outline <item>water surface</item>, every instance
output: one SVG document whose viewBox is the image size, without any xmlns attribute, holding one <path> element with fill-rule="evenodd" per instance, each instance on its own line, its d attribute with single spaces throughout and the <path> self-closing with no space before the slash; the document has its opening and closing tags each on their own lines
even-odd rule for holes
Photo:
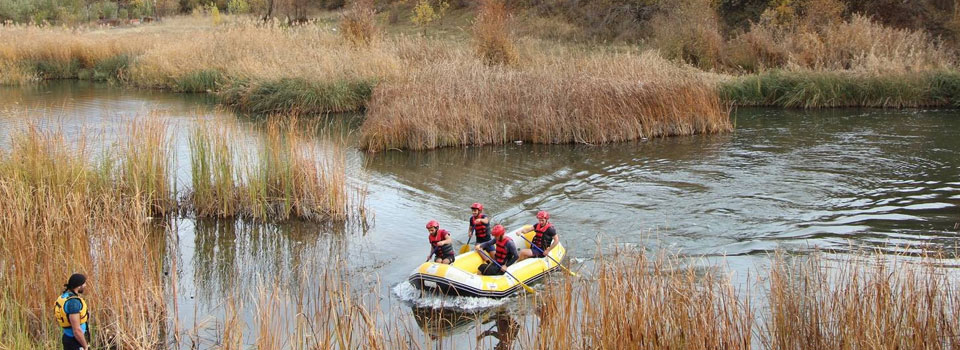
<svg viewBox="0 0 960 350">
<path fill-rule="evenodd" d="M 608 145 L 539 145 L 521 144 L 368 154 L 350 148 L 347 159 L 351 183 L 366 186 L 372 226 L 366 228 L 296 223 L 279 225 L 181 218 L 168 224 L 179 239 L 172 243 L 177 261 L 179 324 L 193 326 L 221 316 L 225 295 L 242 294 L 251 302 L 243 310 L 247 324 L 253 326 L 253 296 L 258 284 L 277 279 L 299 286 L 314 286 L 324 270 L 347 266 L 350 278 L 374 291 L 386 315 L 385 323 L 414 319 L 423 339 L 436 339 L 449 347 L 473 347 L 482 332 L 504 328 L 506 332 L 482 336 L 482 347 L 507 340 L 514 320 L 532 317 L 513 301 L 424 297 L 404 283 L 408 274 L 427 257 L 428 246 L 424 224 L 433 218 L 463 241 L 471 202 L 482 202 L 495 222 L 511 228 L 533 223 L 536 210 L 548 210 L 577 270 L 588 267 L 594 254 L 610 254 L 619 246 L 689 255 L 721 257 L 734 276 L 743 276 L 769 261 L 769 253 L 779 249 L 790 251 L 876 249 L 894 252 L 956 251 L 960 216 L 960 121 L 957 110 L 818 110 L 742 109 L 735 111 L 736 131 L 727 134 L 655 139 Z M 35 88 L 0 88 L 0 129 L 6 137 L 30 120 L 76 135 L 82 130 L 100 130 L 104 140 L 112 140 L 129 121 L 147 117 L 167 119 L 172 132 L 180 191 L 189 190 L 189 149 L 185 141 L 195 121 L 220 117 L 245 119 L 217 110 L 208 96 L 133 90 L 80 82 L 54 82 Z M 431 327 L 431 310 L 440 306 L 460 310 L 447 313 L 449 327 Z M 208 331 L 203 341 L 215 343 L 215 331 Z M 738 284 L 749 282 L 745 277 L 734 277 Z M 316 273 L 304 277 L 298 271 Z"/>
</svg>

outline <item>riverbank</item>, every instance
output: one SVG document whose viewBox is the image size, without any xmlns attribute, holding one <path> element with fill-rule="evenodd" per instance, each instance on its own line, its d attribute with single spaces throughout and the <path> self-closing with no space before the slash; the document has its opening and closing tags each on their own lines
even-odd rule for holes
<svg viewBox="0 0 960 350">
<path fill-rule="evenodd" d="M 653 52 L 629 49 L 614 53 L 532 39 L 518 39 L 508 64 L 493 64 L 476 54 L 470 42 L 428 36 L 397 34 L 361 46 L 340 36 L 336 22 L 294 27 L 258 23 L 243 17 L 229 17 L 217 26 L 205 17 L 183 17 L 134 28 L 73 30 L 57 28 L 4 27 L 5 49 L 0 55 L 1 81 L 7 84 L 29 84 L 48 79 L 90 79 L 137 87 L 216 94 L 222 103 L 238 111 L 259 114 L 286 113 L 307 114 L 367 110 L 370 116 L 361 131 L 361 148 L 376 151 L 395 148 L 420 149 L 464 145 L 497 144 L 520 140 L 539 143 L 604 143 L 667 136 L 730 131 L 729 110 L 711 86 L 712 76 L 702 75 L 694 69 L 669 62 Z"/>
<path fill-rule="evenodd" d="M 515 142 L 596 144 L 668 136 L 720 133 L 733 129 L 729 119 L 731 106 L 774 106 L 795 108 L 956 106 L 960 98 L 960 77 L 952 52 L 923 32 L 889 28 L 858 15 L 790 29 L 766 21 L 730 38 L 712 34 L 678 32 L 676 40 L 668 40 L 669 33 L 653 32 L 657 39 L 646 45 L 569 41 L 532 30 L 530 23 L 544 20 L 525 12 L 516 20 L 504 8 L 488 5 L 475 9 L 460 9 L 452 22 L 411 30 L 409 22 L 394 23 L 352 7 L 342 12 L 324 12 L 314 24 L 293 27 L 277 22 L 262 23 L 246 16 L 185 16 L 133 27 L 72 29 L 51 27 L 7 26 L 0 28 L 4 43 L 0 53 L 0 84 L 31 84 L 50 79 L 79 79 L 112 82 L 127 86 L 217 95 L 221 103 L 245 114 L 314 114 L 366 110 L 359 146 L 363 150 L 420 149 Z M 677 26 L 703 16 L 690 0 L 659 20 Z M 719 37 L 708 52 L 697 46 L 672 47 L 667 42 L 688 45 L 683 35 Z"/>
</svg>

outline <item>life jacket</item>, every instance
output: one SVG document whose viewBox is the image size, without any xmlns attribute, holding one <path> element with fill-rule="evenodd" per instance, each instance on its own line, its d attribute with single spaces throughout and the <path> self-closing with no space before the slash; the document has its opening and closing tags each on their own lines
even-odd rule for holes
<svg viewBox="0 0 960 350">
<path fill-rule="evenodd" d="M 429 240 L 434 250 L 434 254 L 438 257 L 446 258 L 454 256 L 452 244 L 439 245 L 439 242 L 445 239 L 449 232 L 443 229 L 439 229 L 435 235 L 429 235 Z"/>
<path fill-rule="evenodd" d="M 79 300 L 81 304 L 81 308 L 79 313 L 80 317 L 79 321 L 81 325 L 88 322 L 88 309 L 87 304 L 84 299 L 75 294 L 74 294 L 67 297 L 61 296 L 56 300 L 54 309 L 55 317 L 61 328 L 71 328 L 72 326 L 69 321 L 68 316 L 65 311 L 65 305 L 68 300 L 75 299 Z"/>
<path fill-rule="evenodd" d="M 477 241 L 480 242 L 486 241 L 489 236 L 489 231 L 490 226 L 489 222 L 485 224 L 482 223 L 478 225 L 475 223 L 477 219 L 485 218 L 487 216 L 481 213 L 479 216 L 471 216 L 470 221 L 470 226 L 473 228 L 477 238 Z"/>
<path fill-rule="evenodd" d="M 532 243 L 543 251 L 547 251 L 546 250 L 552 242 L 552 237 L 545 237 L 544 235 L 547 230 L 552 227 L 552 223 L 549 222 L 546 224 L 542 228 L 538 222 L 534 227 L 536 234 L 533 238 Z"/>
<path fill-rule="evenodd" d="M 506 245 L 512 240 L 508 237 L 503 238 L 505 239 L 500 240 L 496 240 L 495 245 L 496 249 L 494 259 L 498 264 L 503 265 L 506 261 L 508 251 Z"/>
</svg>

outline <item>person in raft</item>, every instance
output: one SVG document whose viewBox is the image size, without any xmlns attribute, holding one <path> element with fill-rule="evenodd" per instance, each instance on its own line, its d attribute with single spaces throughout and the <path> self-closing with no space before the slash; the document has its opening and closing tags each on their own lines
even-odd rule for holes
<svg viewBox="0 0 960 350">
<path fill-rule="evenodd" d="M 426 227 L 429 233 L 429 241 L 432 247 L 431 254 L 427 260 L 429 261 L 430 257 L 434 257 L 436 263 L 450 264 L 454 261 L 455 256 L 452 244 L 452 240 L 451 236 L 447 230 L 439 229 L 439 223 L 435 220 L 431 220 L 427 223 Z"/>
<path fill-rule="evenodd" d="M 488 261 L 479 266 L 478 271 L 483 275 L 503 275 L 507 267 L 513 264 L 518 258 L 516 247 L 513 241 L 505 235 L 505 229 L 500 225 L 496 225 L 491 230 L 494 240 L 475 245 L 475 250 L 486 250 L 496 263 Z M 487 260 L 486 256 L 480 254 L 483 259 Z"/>
<path fill-rule="evenodd" d="M 68 282 L 64 285 L 65 289 L 55 302 L 54 312 L 56 320 L 62 329 L 62 344 L 64 350 L 78 350 L 89 349 L 89 343 L 87 339 L 89 335 L 87 323 L 89 314 L 88 305 L 80 295 L 85 291 L 86 277 L 81 274 L 77 273 L 70 276 Z"/>
<path fill-rule="evenodd" d="M 490 220 L 488 216 L 483 213 L 483 205 L 480 203 L 473 203 L 471 206 L 472 215 L 469 220 L 468 235 L 468 240 L 476 233 L 476 243 L 485 243 L 491 239 L 490 232 Z"/>
<path fill-rule="evenodd" d="M 550 217 L 549 213 L 545 211 L 539 211 L 536 216 L 539 222 L 532 227 L 536 233 L 531 242 L 534 245 L 529 249 L 521 249 L 519 253 L 521 260 L 532 257 L 539 258 L 544 258 L 556 246 L 559 239 L 555 229 L 549 221 Z"/>
</svg>

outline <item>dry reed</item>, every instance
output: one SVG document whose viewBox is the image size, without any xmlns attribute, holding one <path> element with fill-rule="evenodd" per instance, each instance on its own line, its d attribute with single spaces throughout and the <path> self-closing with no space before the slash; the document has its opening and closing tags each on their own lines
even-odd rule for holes
<svg viewBox="0 0 960 350">
<path fill-rule="evenodd" d="M 830 262 L 819 256 L 792 258 L 790 263 L 781 253 L 776 259 L 769 278 L 769 313 L 759 337 L 767 349 L 955 349 L 959 347 L 960 323 L 956 316 L 960 310 L 960 296 L 955 289 L 956 279 L 936 259 L 929 257 L 914 259 L 905 256 L 857 255 L 839 262 Z"/>
<path fill-rule="evenodd" d="M 372 0 L 353 0 L 343 14 L 341 21 L 340 28 L 345 39 L 355 45 L 361 47 L 370 45 L 377 38 L 376 15 L 374 5 Z"/>
<path fill-rule="evenodd" d="M 122 188 L 132 188 L 110 160 L 94 161 L 81 142 L 71 145 L 58 133 L 41 131 L 32 125 L 12 139 L 9 151 L 0 153 L 0 218 L 3 259 L 0 263 L 0 295 L 4 296 L 4 312 L 18 318 L 5 321 L 4 326 L 11 325 L 30 340 L 16 336 L 17 341 L 35 346 L 50 347 L 59 339 L 59 329 L 52 321 L 52 302 L 63 289 L 62 284 L 72 272 L 86 272 L 90 277 L 88 297 L 91 301 L 95 343 L 110 347 L 129 348 L 150 348 L 160 344 L 166 309 L 162 293 L 159 251 L 148 242 L 159 238 L 146 222 L 146 214 L 154 204 L 145 196 L 132 196 Z"/>
<path fill-rule="evenodd" d="M 202 125 L 194 131 L 190 143 L 193 187 L 189 200 L 197 217 L 244 217 L 259 220 L 282 220 L 297 218 L 306 220 L 344 222 L 351 218 L 362 218 L 365 209 L 356 207 L 365 203 L 362 194 L 352 195 L 345 174 L 345 149 L 341 142 L 318 137 L 318 125 L 314 122 L 302 121 L 295 117 L 272 117 L 265 123 L 260 141 L 250 149 L 240 149 L 234 143 L 240 135 L 235 124 Z M 237 156 L 242 151 L 246 156 Z"/>
<path fill-rule="evenodd" d="M 655 69 L 661 67 L 658 56 L 641 55 L 609 56 L 534 62 L 542 63 L 539 67 L 519 71 L 469 62 L 443 62 L 410 74 L 406 79 L 381 84 L 374 93 L 367 118 L 361 129 L 360 148 L 377 151 L 395 148 L 424 149 L 449 146 L 499 144 L 520 140 L 537 143 L 598 143 L 617 142 L 653 137 L 721 132 L 730 130 L 729 109 L 720 99 L 712 86 L 697 78 L 685 78 L 682 70 L 674 68 L 669 72 L 647 72 L 647 63 Z M 678 78 L 672 81 L 662 78 L 667 76 Z"/>
<path fill-rule="evenodd" d="M 615 259 L 600 259 L 590 280 L 576 280 L 566 277 L 549 287 L 539 301 L 538 313 L 540 324 L 538 340 L 544 348 L 559 349 L 750 349 L 754 324 L 753 311 L 746 296 L 736 292 L 728 280 L 714 271 L 701 271 L 682 259 L 663 257 L 652 259 L 637 253 L 626 253 Z"/>
<path fill-rule="evenodd" d="M 499 0 L 482 0 L 479 5 L 477 17 L 472 29 L 477 53 L 485 63 L 493 65 L 515 63 L 519 57 L 513 41 L 512 34 L 509 26 L 510 16 L 505 4 Z"/>
</svg>

